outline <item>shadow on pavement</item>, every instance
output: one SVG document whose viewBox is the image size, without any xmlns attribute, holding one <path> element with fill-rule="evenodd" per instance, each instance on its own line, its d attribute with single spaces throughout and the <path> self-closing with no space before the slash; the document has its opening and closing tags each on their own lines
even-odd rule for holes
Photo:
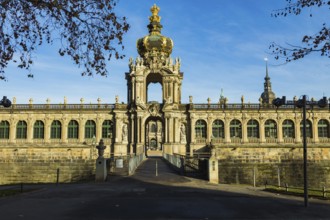
<svg viewBox="0 0 330 220">
<path fill-rule="evenodd" d="M 108 182 L 102 183 L 68 184 L 62 184 L 57 187 L 53 185 L 45 185 L 44 190 L 19 196 L 9 197 L 0 199 L 0 207 L 1 219 L 130 219 L 299 219 L 328 219 L 330 215 L 330 202 L 319 202 L 311 201 L 310 206 L 306 209 L 301 198 L 279 198 L 273 194 L 264 192 L 260 190 L 250 191 L 241 186 L 215 185 L 209 184 L 205 181 L 197 180 L 180 176 L 173 171 L 159 158 L 150 158 L 140 166 L 135 175 L 128 177 L 111 177 Z M 156 160 L 158 168 L 158 174 L 156 177 Z"/>
</svg>

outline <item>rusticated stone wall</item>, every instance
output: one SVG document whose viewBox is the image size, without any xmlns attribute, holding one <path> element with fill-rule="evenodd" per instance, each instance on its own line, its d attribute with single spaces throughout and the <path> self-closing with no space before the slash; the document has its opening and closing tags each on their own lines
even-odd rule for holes
<svg viewBox="0 0 330 220">
<path fill-rule="evenodd" d="M 6 184 L 25 183 L 55 183 L 57 179 L 57 169 L 59 169 L 59 183 L 68 182 L 73 182 L 85 180 L 93 180 L 95 172 L 95 161 L 97 152 L 89 146 L 69 146 L 71 145 L 64 146 L 48 145 L 39 146 L 35 145 L 25 146 L 20 146 L 11 145 L 0 148 L 0 185 Z"/>
<path fill-rule="evenodd" d="M 218 149 L 219 173 L 220 183 L 239 184 L 253 184 L 255 177 L 256 185 L 264 185 L 267 180 L 268 184 L 276 185 L 280 182 L 281 186 L 286 183 L 290 186 L 301 187 L 303 186 L 303 151 L 302 147 L 296 148 L 284 147 L 280 148 L 272 147 L 244 147 L 240 148 L 222 148 Z M 308 150 L 308 187 L 321 189 L 324 186 L 329 189 L 330 185 L 330 148 L 322 147 L 310 147 Z"/>
</svg>

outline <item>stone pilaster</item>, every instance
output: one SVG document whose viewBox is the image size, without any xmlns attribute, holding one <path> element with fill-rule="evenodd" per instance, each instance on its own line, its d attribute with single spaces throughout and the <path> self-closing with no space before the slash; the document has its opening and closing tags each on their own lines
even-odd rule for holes
<svg viewBox="0 0 330 220">
<path fill-rule="evenodd" d="M 261 120 L 259 125 L 260 125 L 259 127 L 260 131 L 259 129 L 260 133 L 260 141 L 261 143 L 265 143 L 266 142 L 265 137 L 265 125 L 264 127 L 265 120 Z"/>
<path fill-rule="evenodd" d="M 96 119 L 96 140 L 95 140 L 97 144 L 102 138 L 102 126 L 104 119 L 105 118 L 101 118 L 99 115 Z"/>
<path fill-rule="evenodd" d="M 50 138 L 51 128 L 51 124 L 53 120 L 50 117 L 49 119 L 46 115 L 46 118 L 44 126 L 44 139 L 45 143 L 50 143 Z"/>
<path fill-rule="evenodd" d="M 10 125 L 9 138 L 9 142 L 11 143 L 15 143 L 16 141 L 16 132 L 17 120 L 13 119 L 10 120 Z"/>
<path fill-rule="evenodd" d="M 225 128 L 224 127 L 225 131 L 225 143 L 229 143 L 231 142 L 230 133 L 230 120 L 229 118 L 225 118 L 224 124 Z"/>
<path fill-rule="evenodd" d="M 69 122 L 66 118 L 62 120 L 61 123 L 61 139 L 62 143 L 67 143 L 68 141 L 68 124 Z"/>
<path fill-rule="evenodd" d="M 243 119 L 242 122 L 242 139 L 243 143 L 248 143 L 247 130 L 247 119 Z"/>
<path fill-rule="evenodd" d="M 279 120 L 278 121 L 277 132 L 278 136 L 277 137 L 278 143 L 282 143 L 284 142 L 283 137 L 283 127 L 282 129 L 283 120 L 281 119 Z"/>
<path fill-rule="evenodd" d="M 33 118 L 28 118 L 27 123 L 27 141 L 28 143 L 32 143 L 33 141 L 33 129 L 34 131 L 33 126 L 35 121 L 33 120 L 31 119 Z"/>
<path fill-rule="evenodd" d="M 79 138 L 78 138 L 81 143 L 85 141 L 85 125 L 87 120 L 85 119 L 87 118 L 82 117 L 81 119 L 80 117 L 79 124 L 79 133 L 78 131 Z"/>
<path fill-rule="evenodd" d="M 212 127 L 213 117 L 208 117 L 207 120 L 207 143 L 210 143 L 212 138 Z"/>
<path fill-rule="evenodd" d="M 312 128 L 314 142 L 317 143 L 319 143 L 319 139 L 318 136 L 319 138 L 318 131 L 318 119 L 317 117 L 313 117 L 313 122 L 312 126 L 313 130 Z"/>
<path fill-rule="evenodd" d="M 196 136 L 195 133 L 195 129 L 196 119 L 193 117 L 191 117 L 191 121 L 190 132 L 190 144 L 194 144 L 196 142 L 195 137 Z"/>
<path fill-rule="evenodd" d="M 300 119 L 295 119 L 295 142 L 298 143 L 302 142 L 300 127 Z"/>
</svg>

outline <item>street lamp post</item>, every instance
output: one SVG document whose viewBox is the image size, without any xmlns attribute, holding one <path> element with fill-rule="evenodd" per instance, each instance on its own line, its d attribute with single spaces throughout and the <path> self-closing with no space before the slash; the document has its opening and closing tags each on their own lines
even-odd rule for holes
<svg viewBox="0 0 330 220">
<path fill-rule="evenodd" d="M 308 96 L 304 95 L 301 97 L 303 98 L 296 101 L 286 101 L 286 97 L 284 96 L 281 98 L 277 98 L 273 100 L 273 104 L 277 107 L 279 107 L 282 105 L 293 105 L 299 108 L 302 108 L 303 112 L 303 168 L 304 188 L 304 206 L 307 207 L 308 205 L 308 190 L 307 169 L 307 145 L 306 124 L 306 107 L 307 105 L 312 106 L 318 105 L 321 109 L 327 106 L 327 99 L 328 98 L 324 97 L 317 102 L 312 100 L 313 101 L 307 101 L 307 97 Z"/>
</svg>

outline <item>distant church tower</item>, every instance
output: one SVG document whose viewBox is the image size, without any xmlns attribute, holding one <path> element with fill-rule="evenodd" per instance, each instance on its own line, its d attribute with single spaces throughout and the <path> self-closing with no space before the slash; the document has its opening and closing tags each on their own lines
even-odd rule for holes
<svg viewBox="0 0 330 220">
<path fill-rule="evenodd" d="M 275 98 L 275 93 L 272 91 L 270 79 L 268 72 L 268 64 L 267 59 L 265 59 L 266 63 L 266 75 L 264 79 L 265 79 L 264 86 L 264 91 L 261 95 L 262 103 L 265 104 L 272 104 L 272 102 Z"/>
</svg>

